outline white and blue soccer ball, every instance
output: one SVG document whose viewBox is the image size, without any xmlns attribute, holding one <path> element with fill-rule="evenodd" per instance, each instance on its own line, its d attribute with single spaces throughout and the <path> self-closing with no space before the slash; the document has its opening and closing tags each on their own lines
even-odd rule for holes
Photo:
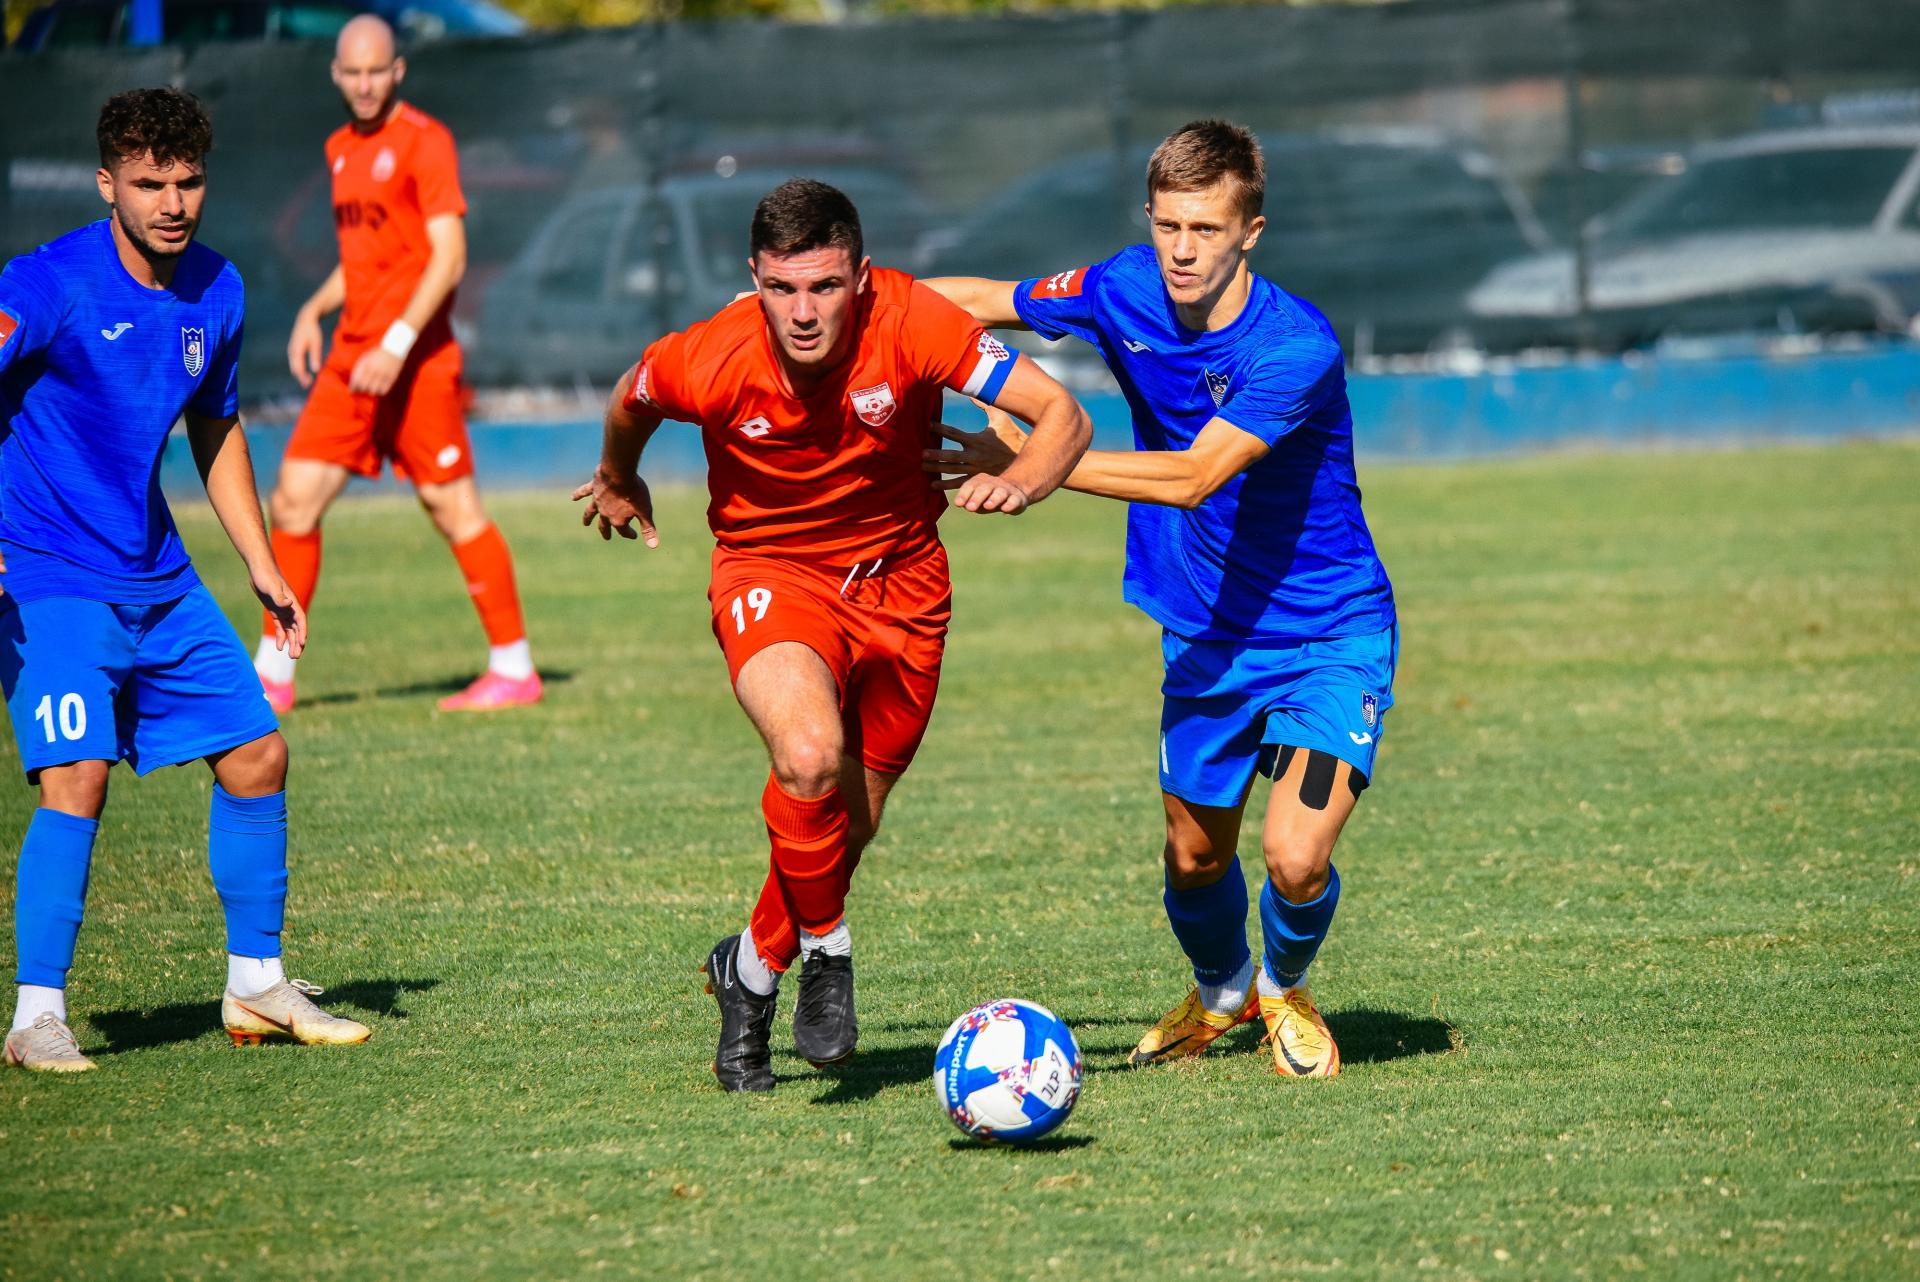
<svg viewBox="0 0 1920 1282">
<path fill-rule="evenodd" d="M 956 1019 L 943 1036 L 935 1056 L 934 1084 L 942 1105 L 957 1127 L 972 1137 L 1018 1144 L 1035 1141 L 1058 1127 L 1073 1110 L 1081 1085 L 1079 1054 L 1070 1030 L 1056 1015 L 1035 1003 L 1004 998 L 977 1006 Z"/>
</svg>

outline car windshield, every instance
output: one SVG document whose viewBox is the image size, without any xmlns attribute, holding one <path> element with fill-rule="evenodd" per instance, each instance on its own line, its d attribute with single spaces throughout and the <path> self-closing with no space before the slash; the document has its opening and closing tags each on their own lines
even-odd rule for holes
<svg viewBox="0 0 1920 1282">
<path fill-rule="evenodd" d="M 1611 220 L 1603 239 L 1613 242 L 1703 234 L 1795 228 L 1865 228 L 1873 221 L 1915 151 L 1911 146 L 1827 147 L 1728 157 L 1698 162 L 1673 180 L 1658 183 L 1633 199 Z"/>
</svg>

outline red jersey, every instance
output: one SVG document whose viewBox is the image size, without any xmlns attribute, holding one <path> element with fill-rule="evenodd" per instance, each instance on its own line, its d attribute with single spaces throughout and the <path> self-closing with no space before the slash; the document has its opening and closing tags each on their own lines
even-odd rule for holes
<svg viewBox="0 0 1920 1282">
<path fill-rule="evenodd" d="M 775 343 L 756 298 L 741 299 L 686 331 L 665 336 L 647 349 L 625 404 L 631 413 L 650 412 L 701 426 L 709 470 L 709 522 L 722 549 L 852 565 L 877 557 L 903 558 L 936 543 L 934 525 L 946 503 L 920 466 L 946 388 L 992 401 L 1017 358 L 955 305 L 902 272 L 875 268 L 857 313 L 852 353 L 805 397 L 787 391 Z"/>
<path fill-rule="evenodd" d="M 407 103 L 398 103 L 378 130 L 365 134 L 346 124 L 328 137 L 325 147 L 346 297 L 335 339 L 334 354 L 377 343 L 391 323 L 402 315 L 428 264 L 431 249 L 426 232 L 427 220 L 444 214 L 463 215 L 467 209 L 459 183 L 454 138 L 445 126 Z M 425 352 L 450 341 L 453 293 L 424 328 L 417 347 Z"/>
</svg>

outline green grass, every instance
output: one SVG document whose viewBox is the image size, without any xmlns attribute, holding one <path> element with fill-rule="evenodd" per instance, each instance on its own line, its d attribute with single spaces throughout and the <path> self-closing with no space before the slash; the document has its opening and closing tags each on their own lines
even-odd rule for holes
<svg viewBox="0 0 1920 1282">
<path fill-rule="evenodd" d="M 449 557 L 414 510 L 381 500 L 336 512 L 299 711 L 286 722 L 294 756 L 293 968 L 378 1029 L 365 1048 L 231 1050 L 218 1029 L 221 917 L 204 869 L 205 770 L 115 776 L 72 993 L 79 1035 L 102 1069 L 79 1080 L 0 1075 L 0 1276 L 701 1277 L 1920 1277 L 1920 554 L 1920 449 L 1882 446 L 1697 456 L 1582 458 L 1372 471 L 1367 504 L 1403 606 L 1403 666 L 1378 775 L 1340 847 L 1347 895 L 1315 980 L 1347 1065 L 1334 1083 L 1282 1082 L 1245 1034 L 1202 1062 L 1129 1073 L 1124 1051 L 1187 984 L 1159 905 L 1155 629 L 1118 601 L 1121 508 L 1068 495 L 1015 522 L 950 516 L 958 608 L 939 714 L 855 887 L 864 1042 L 851 1069 L 823 1076 L 777 1047 L 778 1093 L 755 1101 L 721 1096 L 706 1069 L 717 1021 L 693 971 L 713 939 L 740 926 L 764 869 L 760 748 L 731 700 L 705 615 L 706 538 L 696 494 L 666 495 L 659 552 L 585 538 L 559 498 L 496 500 L 520 561 L 538 658 L 558 677 L 541 709 L 483 720 L 440 717 L 432 701 L 476 663 L 480 641 Z M 927 1082 L 934 1041 L 960 1009 L 1008 992 L 1045 1001 L 1077 1029 L 1088 1074 L 1079 1109 L 1052 1147 L 1029 1152 L 960 1143 Z M 203 509 L 182 513 L 203 571 L 251 634 L 232 559 Z M 15 850 L 32 802 L 16 781 L 0 814 L 0 849 Z"/>
</svg>

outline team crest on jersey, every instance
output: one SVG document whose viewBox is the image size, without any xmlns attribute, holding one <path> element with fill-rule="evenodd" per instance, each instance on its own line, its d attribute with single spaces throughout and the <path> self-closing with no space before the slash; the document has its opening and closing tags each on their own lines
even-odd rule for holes
<svg viewBox="0 0 1920 1282">
<path fill-rule="evenodd" d="M 375 181 L 385 182 L 393 176 L 397 163 L 395 155 L 391 148 L 382 147 L 373 161 L 371 172 Z"/>
<path fill-rule="evenodd" d="M 888 422 L 898 408 L 893 391 L 888 383 L 884 382 L 876 386 L 851 392 L 850 399 L 859 418 L 871 426 L 878 427 Z"/>
<path fill-rule="evenodd" d="M 1204 371 L 1209 392 L 1216 407 L 1221 406 L 1226 398 L 1230 383 L 1230 374 L 1217 374 L 1209 369 Z"/>
<path fill-rule="evenodd" d="M 1007 348 L 992 335 L 982 332 L 977 341 L 977 349 L 979 353 L 998 361 L 1004 361 L 1010 359 L 1010 354 Z"/>
<path fill-rule="evenodd" d="M 194 377 L 199 376 L 205 367 L 205 338 L 204 329 L 182 327 L 181 334 L 183 363 L 188 374 Z"/>
<path fill-rule="evenodd" d="M 1378 718 L 1378 704 L 1375 694 L 1368 692 L 1363 692 L 1361 696 L 1361 713 L 1364 724 L 1370 730 L 1376 727 Z"/>
</svg>

